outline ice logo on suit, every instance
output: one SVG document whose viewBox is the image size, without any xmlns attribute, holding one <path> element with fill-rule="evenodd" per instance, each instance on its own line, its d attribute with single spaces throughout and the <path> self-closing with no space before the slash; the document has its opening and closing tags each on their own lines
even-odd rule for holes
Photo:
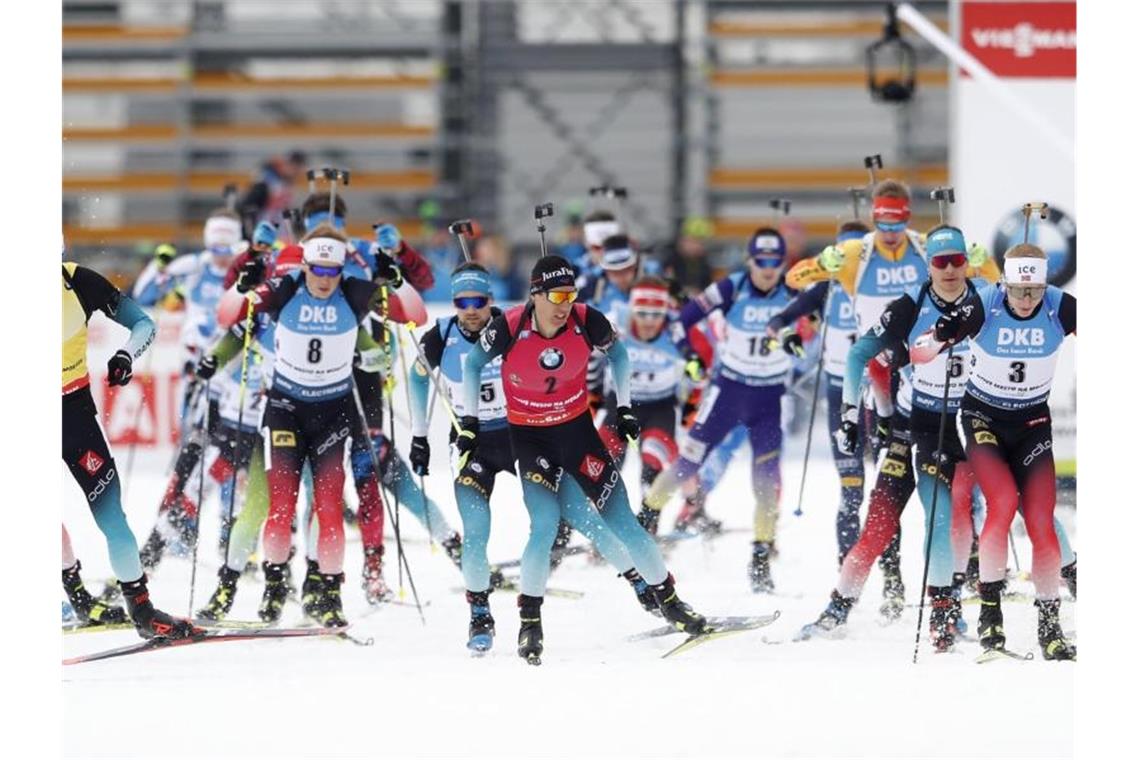
<svg viewBox="0 0 1140 760">
<path fill-rule="evenodd" d="M 565 358 L 562 352 L 556 348 L 551 347 L 544 350 L 539 357 L 539 363 L 544 369 L 551 370 L 555 370 L 563 365 Z"/>
</svg>

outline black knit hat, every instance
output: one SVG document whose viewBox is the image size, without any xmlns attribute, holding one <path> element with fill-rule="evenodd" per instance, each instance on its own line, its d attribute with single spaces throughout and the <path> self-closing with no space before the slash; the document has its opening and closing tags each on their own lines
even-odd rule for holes
<svg viewBox="0 0 1140 760">
<path fill-rule="evenodd" d="M 539 259 L 532 269 L 530 283 L 530 293 L 534 294 L 548 291 L 558 287 L 575 286 L 576 277 L 573 268 L 566 259 L 556 255 L 547 255 Z"/>
</svg>

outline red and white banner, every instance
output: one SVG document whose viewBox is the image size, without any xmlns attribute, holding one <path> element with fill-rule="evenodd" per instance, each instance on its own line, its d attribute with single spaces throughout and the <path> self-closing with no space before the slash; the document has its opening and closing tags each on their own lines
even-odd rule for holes
<svg viewBox="0 0 1140 760">
<path fill-rule="evenodd" d="M 1074 79 L 1076 75 L 1077 18 L 1075 2 L 962 2 L 961 7 L 961 25 L 960 44 L 996 76 L 1014 78 L 1059 78 Z"/>
</svg>

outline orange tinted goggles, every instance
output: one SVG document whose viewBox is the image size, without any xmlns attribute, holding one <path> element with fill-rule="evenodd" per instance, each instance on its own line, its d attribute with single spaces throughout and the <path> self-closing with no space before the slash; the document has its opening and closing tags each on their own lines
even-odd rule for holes
<svg viewBox="0 0 1140 760">
<path fill-rule="evenodd" d="M 558 304 L 571 303 L 575 302 L 578 296 L 578 291 L 547 291 L 545 295 L 548 301 L 553 304 Z"/>
</svg>

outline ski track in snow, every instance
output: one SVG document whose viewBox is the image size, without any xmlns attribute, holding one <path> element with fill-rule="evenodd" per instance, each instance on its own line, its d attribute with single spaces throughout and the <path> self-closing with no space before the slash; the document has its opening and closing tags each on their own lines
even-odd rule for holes
<svg viewBox="0 0 1140 760">
<path fill-rule="evenodd" d="M 820 614 L 837 577 L 834 517 L 840 489 L 818 430 L 801 518 L 792 515 L 802 466 L 803 435 L 789 437 L 783 464 L 784 493 L 773 572 L 777 596 L 753 595 L 746 578 L 751 536 L 744 530 L 705 543 L 698 539 L 679 543 L 665 555 L 682 598 L 707 615 L 750 615 L 782 610 L 772 626 L 709 643 L 665 662 L 658 658 L 682 640 L 675 636 L 631 643 L 626 637 L 662 624 L 641 610 L 626 582 L 585 555 L 570 557 L 551 576 L 550 585 L 585 591 L 581 601 L 548 597 L 543 608 L 545 651 L 541 668 L 527 667 L 513 652 L 519 623 L 512 593 L 490 596 L 498 632 L 492 653 L 474 660 L 465 649 L 468 614 L 459 574 L 439 547 L 429 548 L 424 528 L 405 510 L 400 517 L 406 551 L 421 599 L 431 601 L 422 625 L 414 607 L 390 606 L 370 615 L 359 583 L 362 553 L 356 528 L 348 528 L 343 602 L 354 633 L 377 641 L 368 649 L 337 640 L 271 640 L 195 646 L 64 668 L 64 752 L 71 757 L 153 756 L 158 745 L 164 757 L 332 757 L 345 755 L 534 757 L 548 755 L 647 757 L 758 755 L 800 756 L 951 757 L 976 752 L 1009 758 L 1073 754 L 1074 664 L 1044 662 L 1036 644 L 1036 609 L 1029 603 L 1004 605 L 1010 649 L 1037 652 L 1034 662 L 973 663 L 979 646 L 961 642 L 953 653 L 934 655 L 924 628 L 917 666 L 911 664 L 917 612 L 913 607 L 889 627 L 877 621 L 882 579 L 876 565 L 844 639 L 791 643 L 793 633 Z M 61 467 L 65 485 L 64 516 L 89 589 L 96 594 L 111 572 L 105 548 L 81 494 Z M 139 541 L 144 542 L 163 490 L 170 452 L 139 452 L 125 489 L 128 517 Z M 517 557 L 526 541 L 527 521 L 517 481 L 500 475 L 492 503 L 491 561 Z M 709 512 L 731 528 L 750 528 L 752 513 L 747 462 L 739 455 L 709 502 Z M 151 599 L 170 613 L 187 614 L 190 560 L 168 557 L 151 578 Z M 903 516 L 903 571 L 908 601 L 917 602 L 922 569 L 922 508 L 915 496 Z M 194 608 L 205 603 L 217 580 L 217 497 L 205 509 Z M 428 488 L 453 526 L 460 527 L 442 445 L 436 444 Z M 131 630 L 64 636 L 64 657 L 137 641 Z M 261 579 L 242 578 L 232 619 L 255 620 Z M 385 576 L 394 589 L 398 584 L 395 541 L 389 521 Z M 1031 548 L 1018 519 L 1014 534 L 1023 568 L 1028 569 Z M 1075 631 L 1075 606 L 1063 591 L 1062 627 Z M 129 734 L 105 731 L 115 715 L 130 715 Z M 445 414 L 435 414 L 432 441 L 443 441 Z M 1074 510 L 1058 510 L 1077 545 Z M 289 604 L 282 624 L 300 622 L 300 609 Z M 670 529 L 677 501 L 664 512 L 662 532 Z M 964 610 L 973 633 L 978 607 L 970 604 Z M 396 427 L 399 446 L 406 449 L 409 433 Z M 125 466 L 128 452 L 120 446 L 116 462 Z M 631 463 L 625 481 L 637 491 Z M 297 557 L 293 575 L 302 578 L 303 562 Z M 1030 583 L 1014 581 L 1014 589 L 1032 591 Z"/>
</svg>

